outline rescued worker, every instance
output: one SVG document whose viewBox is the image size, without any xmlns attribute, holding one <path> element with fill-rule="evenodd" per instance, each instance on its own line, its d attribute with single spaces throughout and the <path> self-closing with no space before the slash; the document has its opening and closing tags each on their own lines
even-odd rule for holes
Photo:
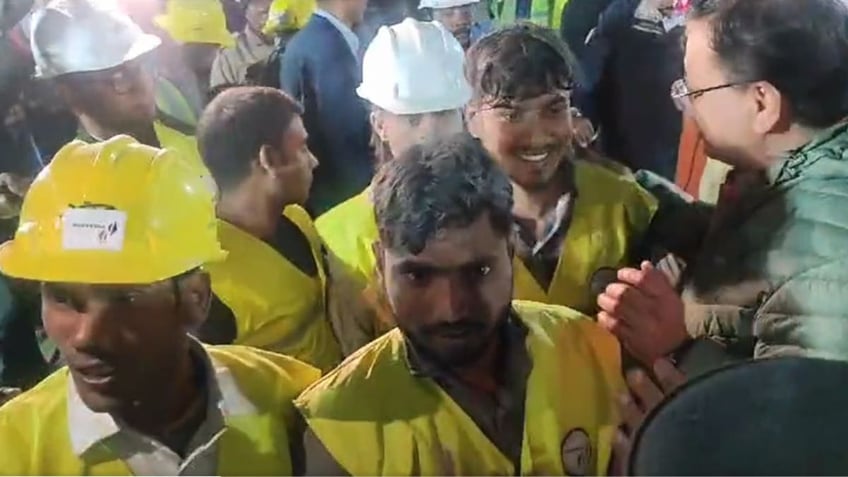
<svg viewBox="0 0 848 477">
<path fill-rule="evenodd" d="M 533 24 L 526 23 L 504 27 L 486 36 L 470 48 L 466 60 L 466 76 L 474 91 L 466 112 L 468 128 L 509 176 L 514 192 L 513 227 L 517 235 L 516 248 L 514 298 L 562 305 L 593 315 L 597 307 L 591 280 L 597 271 L 636 262 L 642 252 L 642 240 L 656 210 L 656 200 L 630 177 L 594 163 L 576 159 L 574 118 L 570 98 L 577 81 L 577 65 L 569 50 L 553 31 Z"/>
<path fill-rule="evenodd" d="M 371 104 L 370 118 L 378 164 L 386 162 L 399 155 L 408 147 L 427 138 L 451 135 L 463 131 L 462 109 L 470 97 L 471 91 L 463 75 L 464 52 L 453 36 L 439 23 L 407 19 L 398 24 L 381 28 L 365 53 L 363 61 L 363 80 L 356 92 Z M 375 259 L 372 247 L 378 236 L 371 198 L 371 187 L 321 215 L 316 221 L 316 226 L 328 248 L 344 263 L 350 274 L 366 286 L 374 284 Z M 392 328 L 391 320 L 379 320 L 376 324 L 361 323 L 359 336 L 364 340 L 341 344 L 346 351 L 357 348 Z"/>
<path fill-rule="evenodd" d="M 0 408 L 0 473 L 7 475 L 289 475 L 300 472 L 300 431 L 291 399 L 320 375 L 318 370 L 292 358 L 247 347 L 205 347 L 188 335 L 205 320 L 211 296 L 209 278 L 202 267 L 225 256 L 216 236 L 214 196 L 190 164 L 170 151 L 143 145 L 124 135 L 90 145 L 77 140 L 63 147 L 26 193 L 16 237 L 0 247 L 0 270 L 4 275 L 41 283 L 44 328 L 61 351 L 68 365 Z"/>
<path fill-rule="evenodd" d="M 511 300 L 513 287 L 512 192 L 510 181 L 481 145 L 465 132 L 450 138 L 409 147 L 397 160 L 383 164 L 372 185 L 380 241 L 375 246 L 380 279 L 398 327 L 367 345 L 303 393 L 295 402 L 309 426 L 304 438 L 307 475 L 602 475 L 608 470 L 613 436 L 618 422 L 615 398 L 623 389 L 618 342 L 588 318 L 566 307 Z"/>
<path fill-rule="evenodd" d="M 208 266 L 214 294 L 212 312 L 198 335 L 204 342 L 244 344 L 290 355 L 326 371 L 332 370 L 341 360 L 342 354 L 332 326 L 339 324 L 341 337 L 352 327 L 342 325 L 361 308 L 362 290 L 345 295 L 345 277 L 333 257 L 328 256 L 310 216 L 302 206 L 307 199 L 317 161 L 306 145 L 308 136 L 301 119 L 302 107 L 285 92 L 268 87 L 237 87 L 226 90 L 212 101 L 202 115 L 198 129 L 200 152 L 222 192 L 217 207 L 219 238 L 228 255 L 224 260 Z M 361 343 L 366 339 L 357 337 L 346 340 Z"/>
</svg>

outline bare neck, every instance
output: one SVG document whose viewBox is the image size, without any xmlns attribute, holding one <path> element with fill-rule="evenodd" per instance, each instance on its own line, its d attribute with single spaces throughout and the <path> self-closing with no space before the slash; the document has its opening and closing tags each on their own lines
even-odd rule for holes
<svg viewBox="0 0 848 477">
<path fill-rule="evenodd" d="M 260 239 L 270 238 L 275 232 L 284 208 L 287 204 L 282 200 L 258 194 L 246 183 L 233 190 L 223 192 L 217 206 L 217 213 L 220 218 Z"/>
<path fill-rule="evenodd" d="M 140 128 L 136 131 L 119 131 L 99 123 L 86 115 L 80 115 L 78 120 L 83 129 L 90 135 L 97 140 L 101 141 L 106 140 L 118 135 L 124 134 L 129 135 L 138 141 L 149 146 L 159 147 L 160 145 L 152 123 Z"/>
</svg>

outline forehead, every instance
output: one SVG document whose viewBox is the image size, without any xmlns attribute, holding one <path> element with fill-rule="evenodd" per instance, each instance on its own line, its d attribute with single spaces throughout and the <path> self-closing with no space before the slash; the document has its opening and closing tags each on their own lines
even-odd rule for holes
<svg viewBox="0 0 848 477">
<path fill-rule="evenodd" d="M 712 25 L 708 18 L 687 22 L 686 32 L 684 66 L 687 81 L 698 82 L 703 80 L 718 79 L 724 77 L 716 54 L 712 47 Z M 699 83 L 697 87 L 703 87 Z"/>
<path fill-rule="evenodd" d="M 567 102 L 570 98 L 570 90 L 558 89 L 552 92 L 535 96 L 530 98 L 510 101 L 505 101 L 491 100 L 496 107 L 508 107 L 517 109 L 528 110 L 541 109 L 556 104 Z"/>
<path fill-rule="evenodd" d="M 387 250 L 388 259 L 396 265 L 406 264 L 410 263 L 438 268 L 455 268 L 483 260 L 496 259 L 508 253 L 505 237 L 493 228 L 488 214 L 485 214 L 466 227 L 455 227 L 443 229 L 427 242 L 424 248 L 417 256 L 401 250 Z"/>
</svg>

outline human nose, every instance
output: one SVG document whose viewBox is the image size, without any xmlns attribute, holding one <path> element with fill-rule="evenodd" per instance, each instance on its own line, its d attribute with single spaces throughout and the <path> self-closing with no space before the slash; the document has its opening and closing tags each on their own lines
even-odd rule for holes
<svg viewBox="0 0 848 477">
<path fill-rule="evenodd" d="M 76 326 L 72 335 L 71 344 L 74 349 L 83 351 L 95 349 L 107 349 L 111 346 L 112 338 L 112 327 L 108 301 L 93 299 L 87 301 L 81 311 L 79 311 L 76 322 Z"/>
<path fill-rule="evenodd" d="M 442 317 L 442 320 L 451 322 L 456 321 L 467 315 L 470 310 L 472 301 L 467 281 L 457 274 L 456 276 L 447 276 L 437 279 L 433 295 L 433 302 L 436 313 L 436 316 Z"/>
</svg>

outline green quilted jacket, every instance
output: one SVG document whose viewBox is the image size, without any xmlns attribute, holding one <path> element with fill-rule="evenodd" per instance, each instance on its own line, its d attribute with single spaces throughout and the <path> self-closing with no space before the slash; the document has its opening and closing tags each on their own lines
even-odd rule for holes
<svg viewBox="0 0 848 477">
<path fill-rule="evenodd" d="M 827 131 L 806 146 L 792 153 L 788 159 L 760 174 L 747 174 L 733 182 L 745 184 L 739 187 L 726 186 L 715 209 L 699 203 L 684 204 L 654 187 L 648 187 L 661 198 L 666 237 L 675 236 L 677 240 L 666 240 L 665 246 L 688 262 L 680 288 L 686 305 L 687 328 L 694 337 L 709 337 L 725 345 L 728 352 L 738 358 L 803 355 L 848 359 L 848 125 L 842 124 Z"/>
</svg>

